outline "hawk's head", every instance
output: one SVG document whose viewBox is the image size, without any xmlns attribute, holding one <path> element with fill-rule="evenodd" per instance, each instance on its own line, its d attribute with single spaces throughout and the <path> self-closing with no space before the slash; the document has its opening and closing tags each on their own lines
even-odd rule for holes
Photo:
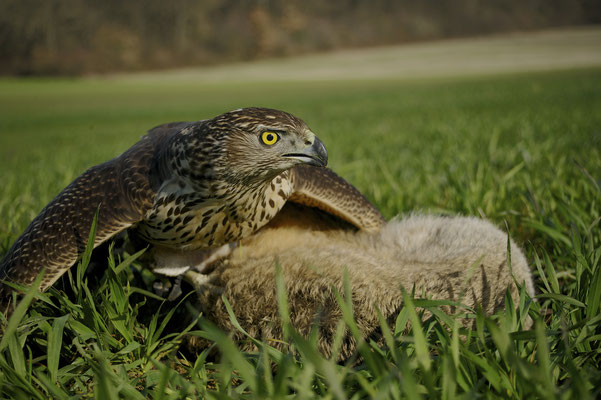
<svg viewBox="0 0 601 400">
<path fill-rule="evenodd" d="M 302 120 L 286 112 L 263 108 L 246 108 L 228 112 L 206 121 L 205 142 L 215 147 L 212 161 L 215 174 L 224 180 L 233 183 L 251 184 L 270 180 L 282 172 L 298 164 L 303 163 L 318 166 L 326 166 L 328 156 L 324 145 Z"/>
</svg>

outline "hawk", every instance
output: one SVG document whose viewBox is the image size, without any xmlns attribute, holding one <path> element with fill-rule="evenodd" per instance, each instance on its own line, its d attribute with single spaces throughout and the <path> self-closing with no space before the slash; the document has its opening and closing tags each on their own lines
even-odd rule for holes
<svg viewBox="0 0 601 400">
<path fill-rule="evenodd" d="M 288 200 L 323 209 L 362 230 L 377 231 L 384 223 L 383 216 L 355 188 L 325 167 L 328 159 L 324 145 L 302 120 L 286 112 L 263 108 L 244 108 L 225 113 L 208 120 L 164 124 L 152 129 L 138 142 L 118 157 L 89 169 L 69 185 L 41 211 L 12 246 L 0 264 L 0 279 L 22 285 L 30 285 L 44 268 L 45 272 L 40 289 L 45 290 L 73 265 L 84 250 L 94 216 L 98 213 L 95 247 L 124 230 L 158 250 L 157 254 L 191 254 L 235 242 L 254 233 L 271 220 Z M 181 259 L 172 262 L 161 257 L 160 270 L 172 276 L 182 271 Z M 0 301 L 5 301 L 12 289 L 0 283 Z"/>
</svg>

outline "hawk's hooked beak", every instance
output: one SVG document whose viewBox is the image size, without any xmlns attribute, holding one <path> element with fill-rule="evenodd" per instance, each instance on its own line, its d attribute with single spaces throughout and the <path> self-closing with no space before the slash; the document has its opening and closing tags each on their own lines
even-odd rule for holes
<svg viewBox="0 0 601 400">
<path fill-rule="evenodd" d="M 312 145 L 300 152 L 290 153 L 282 155 L 288 158 L 292 158 L 300 161 L 307 164 L 320 167 L 326 167 L 328 159 L 328 155 L 325 147 L 323 143 L 316 137 L 314 137 L 314 141 Z"/>
</svg>

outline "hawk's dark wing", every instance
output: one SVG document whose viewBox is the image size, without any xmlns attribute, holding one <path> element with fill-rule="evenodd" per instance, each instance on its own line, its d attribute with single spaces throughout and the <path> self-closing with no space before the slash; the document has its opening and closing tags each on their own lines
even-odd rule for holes
<svg viewBox="0 0 601 400">
<path fill-rule="evenodd" d="M 69 185 L 40 212 L 14 244 L 0 263 L 0 279 L 24 285 L 31 284 L 44 267 L 46 271 L 40 290 L 48 288 L 67 270 L 73 265 L 85 248 L 94 216 L 98 209 L 97 233 L 94 246 L 98 245 L 114 235 L 141 220 L 152 205 L 157 185 L 161 180 L 161 152 L 167 139 L 187 123 L 173 123 L 160 126 L 152 130 L 137 143 L 124 153 L 114 159 L 89 169 Z M 0 300 L 7 295 L 11 289 L 0 283 Z"/>
<path fill-rule="evenodd" d="M 292 184 L 292 193 L 288 200 L 308 206 L 318 208 L 350 223 L 359 229 L 369 232 L 377 232 L 385 223 L 385 219 L 381 214 L 356 188 L 329 169 L 314 167 L 307 165 L 301 165 L 291 168 L 290 177 Z"/>
</svg>

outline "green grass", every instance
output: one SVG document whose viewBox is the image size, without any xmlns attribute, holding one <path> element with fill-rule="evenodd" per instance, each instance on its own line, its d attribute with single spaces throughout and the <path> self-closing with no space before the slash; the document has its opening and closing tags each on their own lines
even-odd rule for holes
<svg viewBox="0 0 601 400">
<path fill-rule="evenodd" d="M 440 312 L 437 305 L 409 298 L 394 327 L 383 326 L 386 348 L 365 341 L 360 347 L 361 363 L 336 364 L 317 353 L 313 344 L 286 326 L 289 351 L 280 352 L 263 343 L 257 353 L 241 353 L 225 334 L 203 320 L 172 329 L 193 298 L 163 304 L 148 293 L 148 277 L 137 268 L 135 258 L 111 262 L 109 270 L 96 281 L 74 271 L 61 287 L 43 294 L 25 313 L 24 306 L 7 327 L 0 344 L 0 398 L 194 398 L 280 398 L 294 394 L 300 398 L 475 398 L 594 398 L 600 396 L 601 368 L 601 69 L 594 69 L 474 78 L 403 81 L 357 81 L 216 85 L 171 81 L 138 82 L 123 80 L 0 80 L 0 251 L 2 255 L 35 215 L 59 191 L 86 168 L 121 153 L 150 128 L 166 121 L 203 119 L 240 106 L 254 105 L 281 108 L 302 117 L 328 146 L 331 167 L 365 193 L 387 217 L 417 211 L 483 216 L 509 232 L 525 250 L 536 277 L 538 303 L 529 303 L 524 295 L 514 313 L 510 298 L 506 312 L 490 318 L 478 315 L 474 331 L 460 329 Z M 220 350 L 221 358 L 207 351 L 196 357 L 179 346 L 184 332 L 204 337 Z M 528 311 L 536 322 L 533 331 L 518 331 L 519 321 Z M 433 316 L 419 325 L 413 304 L 431 309 Z M 346 309 L 345 321 L 353 331 L 352 310 Z M 403 336 L 408 320 L 414 328 Z"/>
</svg>

